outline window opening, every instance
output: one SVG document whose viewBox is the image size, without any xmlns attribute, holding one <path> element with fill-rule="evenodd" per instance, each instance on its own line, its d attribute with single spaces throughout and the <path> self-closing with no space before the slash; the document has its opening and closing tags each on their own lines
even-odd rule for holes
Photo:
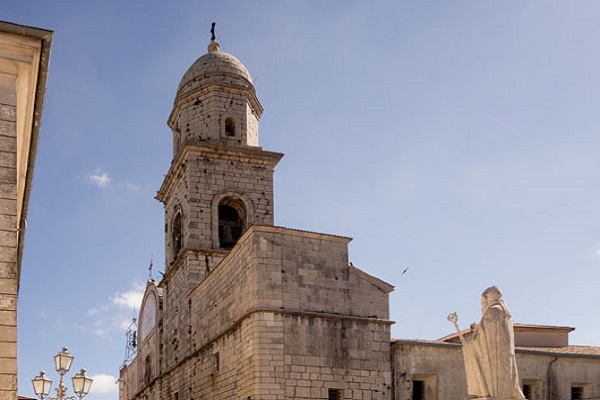
<svg viewBox="0 0 600 400">
<path fill-rule="evenodd" d="M 213 355 L 214 370 L 217 371 L 221 370 L 220 369 L 220 353 L 218 352 Z"/>
<path fill-rule="evenodd" d="M 571 399 L 574 400 L 580 400 L 584 398 L 584 388 L 580 386 L 575 386 L 571 387 Z"/>
<path fill-rule="evenodd" d="M 173 222 L 172 235 L 173 258 L 177 257 L 182 247 L 182 220 L 181 213 L 177 213 Z"/>
<path fill-rule="evenodd" d="M 235 136 L 235 123 L 233 119 L 234 118 L 228 117 L 225 120 L 225 135 L 228 136 L 232 137 Z"/>
<path fill-rule="evenodd" d="M 413 380 L 412 383 L 412 400 L 425 400 L 425 381 L 421 380 Z"/>
<path fill-rule="evenodd" d="M 531 400 L 532 398 L 532 386 L 529 384 L 523 384 L 523 394 L 526 399 Z"/>
<path fill-rule="evenodd" d="M 328 400 L 343 400 L 342 394 L 342 390 L 340 389 L 328 389 Z"/>
<path fill-rule="evenodd" d="M 229 248 L 233 247 L 242 234 L 242 219 L 236 208 L 224 204 L 219 205 L 219 239 L 221 248 Z"/>
<path fill-rule="evenodd" d="M 144 383 L 145 382 L 146 385 L 150 384 L 152 377 L 151 364 L 151 360 L 150 356 L 147 356 L 145 360 Z"/>
</svg>

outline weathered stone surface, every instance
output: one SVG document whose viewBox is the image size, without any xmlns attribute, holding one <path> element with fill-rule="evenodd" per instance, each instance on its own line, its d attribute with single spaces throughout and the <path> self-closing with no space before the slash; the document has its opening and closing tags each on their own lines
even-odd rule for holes
<svg viewBox="0 0 600 400">
<path fill-rule="evenodd" d="M 237 77 L 226 76 L 221 81 L 217 74 L 206 81 L 184 78 L 169 123 L 174 130 L 174 160 L 157 197 L 165 206 L 165 235 L 166 275 L 159 285 L 149 284 L 146 293 L 144 302 L 140 325 L 143 332 L 136 359 L 121 372 L 120 396 L 122 400 L 147 397 L 172 398 L 176 392 L 187 398 L 238 399 L 329 398 L 329 389 L 339 391 L 344 399 L 388 399 L 391 393 L 390 330 L 388 299 L 391 286 L 349 265 L 347 252 L 348 238 L 274 227 L 273 170 L 282 155 L 265 151 L 258 147 L 258 117 L 262 111 L 253 97 L 253 88 L 239 89 Z M 219 208 L 224 205 L 234 209 L 241 221 L 242 234 L 233 248 L 224 247 L 219 229 L 223 221 Z M 236 134 L 229 136 L 223 125 L 226 118 L 234 120 Z M 164 304 L 154 317 L 147 316 L 153 301 Z M 150 333 L 144 330 L 144 319 L 159 321 Z M 213 67 L 198 65 L 191 69 L 194 75 L 200 69 Z M 185 98 L 195 92 L 194 98 Z"/>
<path fill-rule="evenodd" d="M 463 350 L 468 393 L 471 398 L 524 399 L 520 386 L 515 355 L 514 332 L 511 313 L 503 300 L 501 291 L 497 287 L 493 286 L 485 289 L 481 296 L 482 316 L 480 323 L 475 326 L 473 334 L 469 338 L 464 339 Z"/>
</svg>

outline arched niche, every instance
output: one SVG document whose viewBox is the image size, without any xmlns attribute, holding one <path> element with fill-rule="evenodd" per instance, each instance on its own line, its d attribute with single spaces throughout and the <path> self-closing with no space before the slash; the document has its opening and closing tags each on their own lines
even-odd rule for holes
<svg viewBox="0 0 600 400">
<path fill-rule="evenodd" d="M 215 227 L 213 235 L 213 239 L 216 248 L 223 249 L 228 249 L 232 248 L 247 229 L 250 224 L 249 218 L 253 213 L 253 208 L 250 201 L 240 194 L 232 192 L 225 192 L 216 197 L 213 203 L 213 226 Z"/>
</svg>

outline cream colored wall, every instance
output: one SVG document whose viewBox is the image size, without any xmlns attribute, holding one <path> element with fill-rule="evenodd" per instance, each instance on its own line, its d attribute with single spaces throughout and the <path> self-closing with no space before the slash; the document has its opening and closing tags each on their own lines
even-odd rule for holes
<svg viewBox="0 0 600 400">
<path fill-rule="evenodd" d="M 461 345 L 400 340 L 392 345 L 394 364 L 395 400 L 411 399 L 412 393 L 412 381 L 416 379 L 428 381 L 435 389 L 426 400 L 451 400 L 467 398 L 465 373 Z M 585 355 L 575 356 L 552 352 L 552 347 L 545 351 L 531 351 L 517 349 L 516 357 L 521 384 L 525 383 L 531 386 L 533 390 L 532 400 L 566 400 L 571 398 L 571 387 L 581 385 L 585 387 L 585 398 L 594 398 L 600 396 L 600 356 L 589 356 Z"/>
<path fill-rule="evenodd" d="M 17 372 L 17 298 L 19 273 L 17 260 L 18 256 L 17 238 L 18 216 L 18 204 L 22 202 L 18 201 L 17 174 L 17 120 L 16 77 L 8 75 L 0 75 L 0 399 L 14 399 L 16 394 Z"/>
<path fill-rule="evenodd" d="M 17 300 L 20 271 L 20 254 L 22 250 L 25 226 L 26 207 L 28 202 L 28 194 L 39 126 L 49 48 L 42 52 L 43 41 L 47 40 L 49 46 L 51 32 L 0 22 L 0 400 L 9 399 L 14 400 L 17 396 Z M 41 70 L 43 79 L 38 76 Z"/>
<path fill-rule="evenodd" d="M 140 347 L 136 363 L 122 371 L 121 398 L 172 398 L 174 393 L 195 398 L 227 399 L 232 398 L 287 398 L 302 399 L 327 398 L 327 389 L 341 389 L 345 399 L 389 399 L 391 395 L 390 332 L 387 310 L 389 286 L 349 267 L 347 257 L 347 238 L 255 225 L 249 229 L 225 259 L 205 277 L 189 295 L 185 294 L 187 272 L 183 266 L 174 271 L 165 286 L 162 331 L 158 328 L 159 347 Z M 147 355 L 160 360 L 161 369 L 156 381 L 147 388 L 141 379 L 143 361 Z M 132 396 L 132 387 L 139 390 Z"/>
</svg>

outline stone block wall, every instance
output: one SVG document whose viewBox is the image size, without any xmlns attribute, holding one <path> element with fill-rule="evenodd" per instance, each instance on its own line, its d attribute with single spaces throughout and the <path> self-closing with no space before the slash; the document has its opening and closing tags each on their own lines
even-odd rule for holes
<svg viewBox="0 0 600 400">
<path fill-rule="evenodd" d="M 219 201 L 225 197 L 233 197 L 243 202 L 246 210 L 245 223 L 246 227 L 253 225 L 272 225 L 274 220 L 273 187 L 273 167 L 281 154 L 265 152 L 259 149 L 244 149 L 237 152 L 225 148 L 206 145 L 190 144 L 190 151 L 184 155 L 187 160 L 182 166 L 169 172 L 169 178 L 174 180 L 173 187 L 168 189 L 169 193 L 165 204 L 166 265 L 170 265 L 174 259 L 172 237 L 172 222 L 178 209 L 183 212 L 182 246 L 186 248 L 210 250 L 219 248 L 218 227 L 218 211 Z"/>
<path fill-rule="evenodd" d="M 276 398 L 307 399 L 328 399 L 328 390 L 340 390 L 344 399 L 375 399 L 386 400 L 391 398 L 392 390 L 391 369 L 389 353 L 389 324 L 361 319 L 353 320 L 343 316 L 339 317 L 295 314 L 283 314 L 282 318 L 284 327 L 282 341 L 284 359 L 283 364 L 284 374 L 278 381 L 283 383 L 285 397 Z"/>
<path fill-rule="evenodd" d="M 257 279 L 258 289 L 257 298 L 259 307 L 272 307 L 307 312 L 328 313 L 348 316 L 385 319 L 389 318 L 388 307 L 388 295 L 392 287 L 349 265 L 347 247 L 350 239 L 342 237 L 278 228 L 256 227 L 261 232 L 257 235 L 258 259 Z"/>
<path fill-rule="evenodd" d="M 7 399 L 13 400 L 17 386 L 17 298 L 19 273 L 17 263 L 18 254 L 17 243 L 17 169 L 16 88 L 15 77 L 0 75 L 0 400 Z"/>
<path fill-rule="evenodd" d="M 141 379 L 143 358 L 149 353 L 144 348 L 139 348 L 136 379 L 140 388 L 136 397 L 169 399 L 198 398 L 228 399 L 232 398 L 275 399 L 290 398 L 299 399 L 328 398 L 330 390 L 340 391 L 344 399 L 390 399 L 392 380 L 390 357 L 390 324 L 387 312 L 389 286 L 348 265 L 347 256 L 347 238 L 266 226 L 251 226 L 218 266 L 210 271 L 191 293 L 187 291 L 188 263 L 183 263 L 169 273 L 163 288 L 162 331 L 158 327 L 160 368 L 154 381 L 149 385 Z M 358 303 L 367 300 L 373 309 Z"/>
<path fill-rule="evenodd" d="M 221 87 L 219 91 L 211 90 L 204 90 L 192 99 L 183 104 L 179 119 L 180 142 L 177 148 L 181 148 L 183 143 L 190 140 L 209 141 L 234 146 L 244 145 L 249 146 L 258 146 L 258 118 L 252 110 L 246 99 L 246 95 L 233 89 Z M 234 120 L 235 134 L 231 136 L 225 134 L 225 120 L 228 116 Z"/>
<path fill-rule="evenodd" d="M 404 399 L 411 398 L 414 381 L 418 380 L 424 383 L 425 399 L 436 400 L 467 398 L 466 380 L 462 347 L 458 344 L 424 341 L 399 340 L 392 343 L 392 351 L 394 375 L 395 399 Z M 571 387 L 583 387 L 583 398 L 594 398 L 600 395 L 600 355 L 593 355 L 594 350 L 590 348 L 590 354 L 585 354 L 585 348 L 581 348 L 582 354 L 576 355 L 577 348 L 563 348 L 558 351 L 551 347 L 543 348 L 539 347 L 535 349 L 517 348 L 516 357 L 521 387 L 529 385 L 529 400 L 571 399 Z"/>
<path fill-rule="evenodd" d="M 442 344 L 402 341 L 396 341 L 391 345 L 394 375 L 394 399 L 412 399 L 413 381 L 418 380 L 424 382 L 427 399 L 435 400 L 454 399 L 467 399 L 464 365 L 461 346 L 457 344 Z"/>
</svg>

